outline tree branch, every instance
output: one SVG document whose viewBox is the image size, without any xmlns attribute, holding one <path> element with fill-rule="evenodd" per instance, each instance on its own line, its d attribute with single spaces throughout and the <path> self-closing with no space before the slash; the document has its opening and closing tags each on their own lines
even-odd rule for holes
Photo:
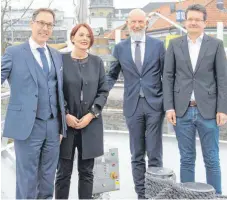
<svg viewBox="0 0 227 200">
<path fill-rule="evenodd" d="M 50 8 L 50 7 L 54 0 L 50 0 L 49 3 L 48 7 L 46 8 Z"/>
<path fill-rule="evenodd" d="M 23 17 L 26 13 L 32 4 L 33 4 L 34 0 L 31 0 L 29 5 L 28 6 L 25 10 L 24 12 L 20 17 L 14 24 L 19 21 L 19 20 L 23 18 Z"/>
<path fill-rule="evenodd" d="M 1 3 L 2 6 L 5 1 L 5 5 L 2 7 L 1 5 L 1 22 L 3 22 L 6 12 L 8 5 L 11 0 L 2 0 Z"/>
</svg>

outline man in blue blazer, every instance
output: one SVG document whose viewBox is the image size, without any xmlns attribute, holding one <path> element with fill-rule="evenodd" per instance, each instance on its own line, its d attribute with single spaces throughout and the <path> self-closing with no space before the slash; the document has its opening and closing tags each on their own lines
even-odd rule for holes
<svg viewBox="0 0 227 200">
<path fill-rule="evenodd" d="M 11 93 L 8 107 L 6 115 L 3 136 L 14 139 L 14 143 L 16 158 L 16 199 L 38 199 L 53 198 L 55 172 L 57 167 L 61 134 L 66 137 L 65 133 L 66 127 L 65 121 L 64 100 L 62 89 L 62 77 L 61 72 L 62 62 L 61 55 L 55 50 L 47 46 L 46 42 L 52 34 L 55 18 L 55 14 L 51 9 L 37 9 L 33 14 L 31 24 L 32 34 L 28 42 L 20 45 L 7 48 L 5 53 L 2 58 L 1 67 L 1 83 L 8 79 Z"/>
<path fill-rule="evenodd" d="M 124 96 L 123 111 L 126 118 L 126 122 L 129 130 L 132 171 L 136 191 L 138 195 L 138 198 L 145 198 L 145 186 L 144 188 L 146 167 L 145 158 L 146 153 L 148 157 L 148 166 L 162 167 L 162 125 L 164 117 L 163 104 L 162 83 L 161 79 L 163 70 L 165 49 L 163 43 L 159 40 L 145 35 L 146 27 L 148 23 L 146 19 L 146 15 L 141 9 L 134 9 L 129 14 L 127 22 L 128 27 L 131 37 L 123 41 L 116 45 L 113 54 L 116 59 L 111 65 L 107 78 L 110 89 L 111 89 L 117 80 L 120 72 L 122 72 L 124 79 Z"/>
</svg>

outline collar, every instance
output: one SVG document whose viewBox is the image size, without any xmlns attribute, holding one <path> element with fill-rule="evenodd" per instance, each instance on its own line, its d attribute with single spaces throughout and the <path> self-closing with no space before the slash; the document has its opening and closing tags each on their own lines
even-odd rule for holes
<svg viewBox="0 0 227 200">
<path fill-rule="evenodd" d="M 204 37 L 204 33 L 203 33 L 196 39 L 196 43 L 202 43 L 203 37 Z M 190 39 L 188 35 L 187 36 L 187 41 L 191 43 L 193 43 L 191 39 Z"/>
<path fill-rule="evenodd" d="M 144 35 L 140 41 L 143 43 L 145 43 L 146 37 L 145 33 Z M 135 43 L 136 41 L 132 39 L 132 36 L 131 38 L 131 44 Z"/>
<path fill-rule="evenodd" d="M 45 42 L 44 46 L 41 46 L 35 42 L 32 38 L 32 37 L 29 38 L 29 42 L 30 48 L 33 50 L 37 50 L 35 49 L 44 47 L 46 51 L 48 51 L 46 43 Z"/>
</svg>

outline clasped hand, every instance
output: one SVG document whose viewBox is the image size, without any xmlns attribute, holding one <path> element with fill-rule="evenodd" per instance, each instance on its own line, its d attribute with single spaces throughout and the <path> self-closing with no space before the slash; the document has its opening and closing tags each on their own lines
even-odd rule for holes
<svg viewBox="0 0 227 200">
<path fill-rule="evenodd" d="M 80 119 L 78 119 L 74 116 L 70 114 L 67 114 L 66 117 L 66 122 L 68 126 L 76 129 L 81 129 L 87 126 L 91 121 L 94 117 L 91 113 L 89 113 L 87 114 Z"/>
</svg>

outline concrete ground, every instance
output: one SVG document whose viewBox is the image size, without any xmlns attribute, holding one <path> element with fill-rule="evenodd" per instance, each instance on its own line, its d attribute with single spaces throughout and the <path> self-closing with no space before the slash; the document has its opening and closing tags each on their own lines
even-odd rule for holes
<svg viewBox="0 0 227 200">
<path fill-rule="evenodd" d="M 127 133 L 105 133 L 105 143 L 110 147 L 117 147 L 119 151 L 120 177 L 120 191 L 109 192 L 109 199 L 136 199 L 136 195 L 134 189 L 131 172 L 130 156 L 129 147 L 129 138 Z M 2 154 L 1 171 L 1 195 L 2 199 L 15 199 L 15 170 L 13 164 L 6 158 Z M 173 169 L 176 174 L 177 178 L 177 182 L 179 182 L 179 156 L 178 149 L 175 137 L 164 137 L 163 144 L 164 152 L 164 167 L 168 168 Z M 227 151 L 227 144 L 220 144 L 220 157 L 222 172 L 222 178 L 223 194 L 227 195 L 227 163 L 226 159 Z M 196 181 L 201 182 L 205 182 L 205 171 L 199 142 L 197 140 L 197 150 L 196 173 Z M 71 187 L 70 194 L 70 199 L 77 199 L 77 170 L 75 165 L 73 174 Z"/>
</svg>

